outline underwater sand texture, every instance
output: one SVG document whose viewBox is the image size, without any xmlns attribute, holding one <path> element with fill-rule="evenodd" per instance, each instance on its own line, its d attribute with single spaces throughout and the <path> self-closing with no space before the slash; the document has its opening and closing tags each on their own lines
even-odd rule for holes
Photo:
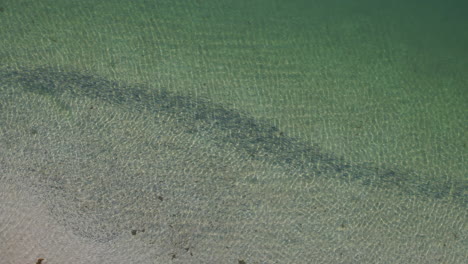
<svg viewBox="0 0 468 264">
<path fill-rule="evenodd" d="M 34 221 L 26 221 L 23 227 L 12 227 L 11 222 L 30 218 L 26 212 L 38 204 L 37 214 L 50 223 L 51 233 L 68 234 L 59 241 L 84 245 L 78 251 L 87 252 L 86 245 L 97 250 L 75 263 L 113 263 L 116 252 L 141 258 L 140 263 L 461 263 L 467 258 L 466 201 L 466 185 L 418 181 L 417 172 L 404 172 L 394 168 L 378 168 L 371 166 L 352 166 L 343 158 L 322 152 L 319 146 L 311 146 L 284 134 L 266 121 L 256 120 L 243 113 L 225 108 L 207 100 L 150 89 L 150 86 L 115 83 L 90 74 L 51 68 L 17 69 L 0 68 L 0 141 L 1 181 L 12 187 L 1 193 L 11 204 L 0 209 L 13 218 L 7 221 L 1 217 L 0 238 L 10 242 L 0 244 L 0 251 L 6 251 L 6 263 L 14 263 L 22 253 L 22 259 L 39 257 L 40 252 L 59 252 L 48 261 L 66 259 L 73 251 L 56 249 L 57 243 L 41 242 L 41 248 L 15 248 L 18 233 L 37 233 L 41 226 Z M 15 217 L 13 208 L 19 208 Z M 37 239 L 32 235 L 25 240 Z"/>
</svg>

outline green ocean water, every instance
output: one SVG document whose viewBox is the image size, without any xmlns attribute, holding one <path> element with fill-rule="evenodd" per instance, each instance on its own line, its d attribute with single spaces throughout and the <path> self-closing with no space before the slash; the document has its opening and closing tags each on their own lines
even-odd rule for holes
<svg viewBox="0 0 468 264">
<path fill-rule="evenodd" d="M 466 257 L 466 180 L 467 38 L 461 2 L 437 3 L 362 1 L 344 4 L 339 1 L 158 1 L 126 2 L 6 1 L 0 8 L 0 79 L 2 139 L 1 143 L 2 181 L 35 189 L 56 221 L 77 236 L 101 243 L 110 243 L 129 233 L 153 250 L 153 263 L 220 263 L 308 263 L 315 256 L 318 263 L 380 263 L 400 261 L 456 262 Z M 422 238 L 416 233 L 419 228 L 424 230 Z"/>
</svg>

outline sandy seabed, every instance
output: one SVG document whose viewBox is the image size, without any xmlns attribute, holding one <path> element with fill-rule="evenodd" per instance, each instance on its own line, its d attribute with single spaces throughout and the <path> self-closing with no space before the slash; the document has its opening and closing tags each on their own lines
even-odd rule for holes
<svg viewBox="0 0 468 264">
<path fill-rule="evenodd" d="M 39 258 L 43 258 L 42 264 L 63 263 L 142 263 L 148 263 L 149 257 L 137 249 L 133 250 L 126 245 L 126 239 L 131 239 L 130 235 L 126 237 L 120 237 L 108 243 L 100 243 L 74 235 L 49 216 L 47 208 L 30 191 L 12 184 L 1 184 L 0 189 L 1 204 L 0 209 L 0 231 L 1 235 L 0 246 L 2 258 L 1 263 L 6 264 L 21 264 L 36 263 Z M 137 241 L 133 241 L 131 245 L 136 245 Z"/>
</svg>

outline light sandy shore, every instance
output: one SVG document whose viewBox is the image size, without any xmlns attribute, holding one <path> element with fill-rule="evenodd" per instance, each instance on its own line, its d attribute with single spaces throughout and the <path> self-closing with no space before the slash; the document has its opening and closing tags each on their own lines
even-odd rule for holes
<svg viewBox="0 0 468 264">
<path fill-rule="evenodd" d="M 141 250 L 129 247 L 126 243 L 125 238 L 116 239 L 110 243 L 98 243 L 91 240 L 76 236 L 57 223 L 55 219 L 50 217 L 47 209 L 39 199 L 23 188 L 2 182 L 0 186 L 0 252 L 2 264 L 35 264 L 39 258 L 44 258 L 43 264 L 66 263 L 86 264 L 95 263 L 151 263 L 148 257 Z M 131 245 L 139 244 L 134 241 Z M 140 249 L 146 247 L 142 244 Z"/>
</svg>

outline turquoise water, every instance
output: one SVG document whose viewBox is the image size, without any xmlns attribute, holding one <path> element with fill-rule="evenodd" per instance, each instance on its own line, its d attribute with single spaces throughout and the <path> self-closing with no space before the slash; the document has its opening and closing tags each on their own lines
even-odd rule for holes
<svg viewBox="0 0 468 264">
<path fill-rule="evenodd" d="M 78 1 L 7 2 L 0 6 L 0 39 L 1 153 L 3 182 L 15 185 L 22 197 L 33 196 L 47 208 L 42 212 L 72 235 L 91 243 L 110 245 L 126 239 L 135 240 L 147 247 L 147 263 L 307 263 L 313 256 L 319 263 L 373 263 L 459 261 L 466 257 L 466 182 L 467 36 L 461 2 L 437 3 L 362 1 L 344 4 L 338 1 L 234 1 L 165 1 L 129 3 L 125 1 Z M 33 233 L 41 227 L 32 224 L 23 228 Z M 55 256 L 56 260 L 67 260 L 68 251 Z M 18 255 L 10 248 L 7 253 L 12 262 Z M 3 237 L 8 239 L 13 229 L 6 228 Z M 136 250 L 130 245 L 121 252 Z"/>
</svg>

